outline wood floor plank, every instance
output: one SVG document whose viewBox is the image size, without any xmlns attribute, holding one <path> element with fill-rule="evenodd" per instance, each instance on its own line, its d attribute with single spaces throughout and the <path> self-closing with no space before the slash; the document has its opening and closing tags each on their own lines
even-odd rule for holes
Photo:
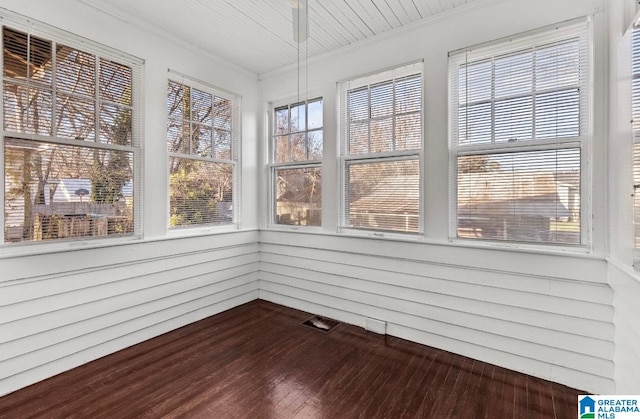
<svg viewBox="0 0 640 419">
<path fill-rule="evenodd" d="M 136 417 L 159 418 L 372 418 L 430 417 L 453 418 L 562 418 L 575 416 L 580 391 L 454 354 L 393 337 L 376 335 L 343 323 L 327 334 L 301 325 L 311 314 L 257 300 L 149 340 L 0 398 L 0 418 L 131 418 Z"/>
</svg>

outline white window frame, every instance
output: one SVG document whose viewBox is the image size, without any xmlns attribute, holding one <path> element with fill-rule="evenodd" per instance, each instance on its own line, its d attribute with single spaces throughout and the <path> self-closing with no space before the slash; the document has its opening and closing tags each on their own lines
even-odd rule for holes
<svg viewBox="0 0 640 419">
<path fill-rule="evenodd" d="M 338 187 L 339 205 L 338 232 L 346 234 L 372 236 L 380 238 L 409 239 L 423 237 L 425 220 L 424 187 L 424 143 L 425 131 L 424 127 L 425 113 L 425 88 L 423 60 L 418 60 L 338 82 L 338 89 L 337 96 L 338 100 L 339 166 Z M 420 109 L 421 145 L 419 149 L 391 151 L 376 153 L 349 154 L 348 92 L 393 80 L 419 74 L 421 85 Z M 407 160 L 417 160 L 419 166 L 418 199 L 418 231 L 406 232 L 388 229 L 374 229 L 354 227 L 349 225 L 348 191 L 349 187 L 347 171 L 350 165 L 362 163 L 385 163 Z M 392 114 L 395 120 L 396 115 L 395 110 Z"/>
<path fill-rule="evenodd" d="M 269 104 L 269 110 L 268 114 L 269 120 L 268 127 L 269 131 L 268 158 L 269 182 L 268 205 L 268 220 L 267 224 L 268 228 L 289 230 L 322 231 L 322 214 L 320 221 L 320 225 L 314 226 L 293 225 L 278 223 L 276 222 L 277 214 L 277 195 L 276 178 L 275 174 L 277 170 L 296 169 L 308 169 L 319 168 L 322 173 L 323 167 L 323 161 L 326 151 L 323 144 L 322 158 L 281 162 L 276 162 L 276 143 L 275 124 L 276 110 L 286 107 L 288 108 L 289 124 L 291 120 L 291 108 L 305 103 L 305 130 L 300 132 L 307 134 L 310 132 L 321 131 L 324 139 L 325 118 L 324 97 L 315 95 L 310 98 L 292 98 L 288 100 L 280 100 Z M 318 101 L 322 102 L 323 122 L 321 128 L 308 129 L 308 105 Z M 321 201 L 321 214 L 325 211 L 322 206 L 322 197 L 320 197 Z"/>
<path fill-rule="evenodd" d="M 481 247 L 521 248 L 542 251 L 583 253 L 592 251 L 591 231 L 592 227 L 591 206 L 591 155 L 593 130 L 592 123 L 593 68 L 592 59 L 592 27 L 590 18 L 580 18 L 574 20 L 524 33 L 449 53 L 449 194 L 449 241 L 460 244 Z M 493 135 L 491 144 L 458 144 L 458 106 L 457 69 L 460 63 L 477 61 L 528 49 L 534 46 L 547 44 L 572 38 L 580 38 L 580 57 L 586 70 L 586 77 L 582 77 L 579 84 L 580 93 L 579 116 L 580 136 L 563 138 L 537 139 L 513 142 L 502 142 L 496 143 Z M 458 237 L 457 194 L 457 165 L 458 157 L 516 152 L 569 149 L 577 147 L 580 151 L 580 244 L 575 245 L 540 242 L 523 242 L 503 240 L 473 239 Z M 492 130 L 496 126 L 492 123 Z"/>
<path fill-rule="evenodd" d="M 130 107 L 132 114 L 132 135 L 130 147 L 96 141 L 84 141 L 80 143 L 75 139 L 69 139 L 52 136 L 22 133 L 4 130 L 4 100 L 0 100 L 0 128 L 3 132 L 0 136 L 0 167 L 4 168 L 5 161 L 4 157 L 5 137 L 45 142 L 53 144 L 85 147 L 100 150 L 125 151 L 133 155 L 133 233 L 111 237 L 97 236 L 86 236 L 63 239 L 9 243 L 5 242 L 4 230 L 5 226 L 4 209 L 0 213 L 0 224 L 3 230 L 0 240 L 0 249 L 8 255 L 17 254 L 39 254 L 54 251 L 66 250 L 79 247 L 101 247 L 143 239 L 143 167 L 143 149 L 142 94 L 144 61 L 126 53 L 52 26 L 3 9 L 0 13 L 2 26 L 59 44 L 96 56 L 97 60 L 104 59 L 129 67 L 132 72 L 132 94 Z M 5 204 L 5 181 L 0 186 L 0 193 L 3 209 Z M 96 92 L 97 105 L 104 103 L 100 98 Z M 99 114 L 96 114 L 96 127 L 99 123 Z M 51 85 L 55 96 L 56 86 Z M 2 90 L 4 96 L 4 75 Z M 1 62 L 5 53 L 1 54 Z M 2 68 L 4 73 L 4 62 Z"/>
<path fill-rule="evenodd" d="M 631 93 L 632 131 L 633 142 L 631 152 L 631 180 L 633 189 L 632 194 L 634 198 L 632 202 L 632 223 L 631 227 L 633 231 L 632 235 L 633 243 L 633 266 L 636 271 L 640 271 L 640 221 L 639 223 L 640 215 L 639 210 L 636 206 L 635 203 L 640 193 L 640 183 L 636 182 L 636 173 L 640 172 L 635 156 L 637 147 L 640 147 L 640 91 L 634 88 L 635 81 L 640 83 L 640 28 L 634 28 L 631 31 L 631 42 L 630 49 L 631 61 L 630 65 L 631 79 L 629 86 Z"/>
<path fill-rule="evenodd" d="M 176 153 L 167 151 L 167 188 L 166 192 L 167 212 L 167 229 L 170 236 L 196 235 L 239 230 L 241 221 L 241 201 L 240 197 L 241 191 L 241 114 L 241 96 L 210 84 L 173 70 L 169 69 L 167 83 L 174 82 L 187 86 L 191 89 L 196 89 L 227 100 L 231 101 L 231 159 L 221 159 L 214 157 L 203 157 L 191 154 Z M 170 214 L 170 168 L 169 164 L 171 157 L 216 163 L 230 164 L 232 168 L 232 220 L 228 223 L 208 223 L 189 225 L 181 225 L 173 227 L 169 226 Z M 164 112 L 168 123 L 168 114 Z M 164 100 L 169 100 L 167 95 Z M 185 121 L 190 121 L 191 117 Z M 165 134 L 165 144 L 167 139 Z"/>
</svg>

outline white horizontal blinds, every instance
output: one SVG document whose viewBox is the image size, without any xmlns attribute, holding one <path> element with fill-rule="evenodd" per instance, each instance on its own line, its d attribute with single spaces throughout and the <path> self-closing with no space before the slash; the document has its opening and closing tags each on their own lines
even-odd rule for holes
<svg viewBox="0 0 640 419">
<path fill-rule="evenodd" d="M 234 204 L 234 196 L 238 181 L 237 164 L 239 153 L 239 98 L 193 81 L 177 78 L 168 80 L 167 99 L 167 144 L 169 155 L 170 217 L 170 228 L 189 226 L 231 224 L 235 221 Z"/>
<path fill-rule="evenodd" d="M 633 30 L 632 41 L 632 100 L 633 132 L 634 142 L 633 151 L 633 165 L 634 205 L 634 247 L 640 250 L 640 30 Z"/>
<path fill-rule="evenodd" d="M 537 151 L 517 151 L 487 155 L 458 156 L 457 215 L 458 237 L 525 242 L 559 243 L 575 245 L 580 243 L 579 217 L 580 213 L 580 148 L 568 148 Z"/>
<path fill-rule="evenodd" d="M 340 83 L 340 119 L 341 153 L 345 162 L 342 227 L 415 233 L 421 231 L 421 190 L 420 167 L 422 143 L 422 63 L 420 62 Z"/>
<path fill-rule="evenodd" d="M 141 225 L 138 194 L 140 186 L 140 118 L 139 114 L 140 62 L 101 57 L 105 49 L 84 41 L 82 50 L 73 46 L 73 37 L 67 34 L 61 43 L 37 34 L 29 27 L 19 29 L 3 26 L 3 143 L 5 183 L 4 193 L 5 213 L 5 242 L 26 242 L 128 235 L 139 232 Z"/>
<path fill-rule="evenodd" d="M 272 155 L 273 222 L 277 224 L 305 226 L 321 226 L 321 162 L 323 155 L 323 98 L 316 98 L 307 101 L 279 106 L 274 109 Z"/>
<path fill-rule="evenodd" d="M 373 230 L 385 230 L 399 232 L 417 232 L 420 228 L 420 167 L 418 158 L 400 160 L 351 160 L 346 163 L 347 189 L 347 212 L 349 223 L 349 227 Z"/>
<path fill-rule="evenodd" d="M 456 235 L 461 238 L 568 245 L 583 244 L 581 217 L 581 155 L 588 137 L 589 81 L 588 32 L 586 23 L 575 24 L 451 54 L 450 58 L 451 148 L 456 181 L 454 204 L 456 208 Z"/>
</svg>

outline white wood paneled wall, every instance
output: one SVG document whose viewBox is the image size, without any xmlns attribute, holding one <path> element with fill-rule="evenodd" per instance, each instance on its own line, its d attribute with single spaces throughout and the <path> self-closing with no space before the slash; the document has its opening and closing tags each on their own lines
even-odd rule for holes
<svg viewBox="0 0 640 419">
<path fill-rule="evenodd" d="M 632 272 L 631 269 L 614 262 L 609 261 L 609 273 L 610 281 L 615 292 L 614 306 L 615 310 L 616 346 L 614 362 L 616 366 L 615 374 L 616 394 L 640 394 L 640 306 L 637 301 L 640 294 L 640 281 L 637 273 Z"/>
<path fill-rule="evenodd" d="M 25 257 L 21 260 L 0 258 L 0 395 L 4 394 L 89 361 L 257 298 L 259 249 L 257 231 L 194 238 L 169 240 L 98 249 Z"/>
<path fill-rule="evenodd" d="M 386 333 L 590 391 L 600 392 L 613 390 L 614 317 L 613 306 L 613 290 L 606 284 L 606 264 L 603 260 L 539 255 L 507 254 L 501 251 L 480 251 L 460 248 L 368 239 L 261 231 L 260 298 L 334 318 L 364 327 L 366 316 L 388 322 Z"/>
</svg>

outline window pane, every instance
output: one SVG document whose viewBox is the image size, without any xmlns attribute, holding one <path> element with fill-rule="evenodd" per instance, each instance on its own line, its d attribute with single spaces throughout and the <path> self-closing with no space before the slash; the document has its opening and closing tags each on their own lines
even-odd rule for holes
<svg viewBox="0 0 640 419">
<path fill-rule="evenodd" d="M 3 108 L 4 114 L 4 130 L 41 135 L 51 135 L 52 111 L 52 95 L 50 91 L 41 89 L 29 89 L 25 86 L 9 83 L 5 83 Z"/>
<path fill-rule="evenodd" d="M 93 97 L 95 94 L 96 56 L 63 45 L 59 45 L 56 54 L 56 85 L 59 90 L 70 93 Z"/>
<path fill-rule="evenodd" d="M 309 153 L 309 157 L 308 155 L 309 160 L 318 160 L 322 159 L 323 155 L 323 133 L 322 129 L 317 131 L 311 131 L 308 133 Z"/>
<path fill-rule="evenodd" d="M 349 124 L 349 154 L 360 154 L 369 152 L 369 126 L 368 122 L 360 123 L 361 122 L 357 122 Z"/>
<path fill-rule="evenodd" d="M 132 142 L 132 128 L 131 109 L 109 104 L 103 104 L 100 111 L 100 141 L 106 143 L 131 146 Z"/>
<path fill-rule="evenodd" d="M 310 130 L 315 129 L 322 128 L 323 124 L 323 102 L 320 98 L 320 100 L 313 101 L 308 103 L 308 129 Z"/>
<path fill-rule="evenodd" d="M 395 137 L 395 150 L 403 150 L 420 149 L 422 138 L 421 114 L 417 113 L 399 116 L 396 118 Z"/>
<path fill-rule="evenodd" d="M 167 146 L 170 153 L 190 154 L 190 124 L 181 120 L 168 119 L 167 136 Z"/>
<path fill-rule="evenodd" d="M 55 240 L 82 237 L 98 237 L 133 234 L 133 152 L 91 149 L 86 147 L 62 145 L 36 141 L 5 138 L 5 203 L 5 241 L 10 242 Z"/>
<path fill-rule="evenodd" d="M 212 120 L 212 113 L 213 99 L 211 94 L 195 89 L 191 89 L 192 93 L 191 104 L 191 119 L 195 122 L 210 125 Z"/>
<path fill-rule="evenodd" d="M 560 89 L 575 86 L 580 83 L 580 46 L 578 38 L 553 44 L 549 46 L 544 46 L 537 50 L 535 54 L 536 64 L 536 91 L 548 89 Z"/>
<path fill-rule="evenodd" d="M 458 237 L 523 242 L 536 242 L 575 245 L 581 244 L 580 202 L 580 150 L 576 148 L 567 149 L 520 152 L 458 157 L 457 192 L 457 215 Z"/>
<path fill-rule="evenodd" d="M 214 95 L 214 128 L 230 131 L 232 130 L 232 104 L 231 100 L 222 98 Z"/>
<path fill-rule="evenodd" d="M 305 133 L 298 133 L 290 135 L 291 147 L 291 161 L 300 161 L 307 160 L 307 137 Z"/>
<path fill-rule="evenodd" d="M 419 73 L 418 75 L 410 76 L 406 78 L 401 78 L 396 81 L 395 94 L 396 106 L 395 113 L 419 112 L 422 108 L 422 77 Z"/>
<path fill-rule="evenodd" d="M 301 132 L 306 130 L 306 119 L 305 104 L 299 104 L 291 107 L 291 121 L 290 119 L 291 127 L 291 132 Z"/>
<path fill-rule="evenodd" d="M 82 99 L 60 94 L 56 103 L 57 120 L 56 125 L 58 137 L 82 140 L 95 140 L 95 101 Z"/>
<path fill-rule="evenodd" d="M 192 130 L 191 147 L 190 154 L 191 154 L 203 157 L 210 157 L 212 154 L 212 127 L 205 125 L 192 123 Z"/>
<path fill-rule="evenodd" d="M 393 99 L 394 89 L 393 80 L 371 86 L 370 95 L 371 118 L 374 118 L 390 116 L 393 112 Z"/>
<path fill-rule="evenodd" d="M 407 160 L 374 162 L 355 162 L 348 164 L 347 169 L 348 182 L 347 199 L 347 222 L 349 227 L 368 229 L 397 231 L 402 232 L 419 232 L 420 204 L 420 172 L 418 159 Z"/>
<path fill-rule="evenodd" d="M 573 89 L 537 95 L 536 100 L 536 138 L 576 137 L 580 135 L 580 93 L 578 89 Z"/>
<path fill-rule="evenodd" d="M 281 224 L 311 226 L 321 226 L 321 171 L 320 167 L 305 167 L 307 168 L 283 169 L 275 169 L 276 218 L 274 223 Z"/>
<path fill-rule="evenodd" d="M 282 107 L 284 108 L 279 108 L 275 110 L 275 119 L 274 123 L 275 127 L 275 135 L 289 134 L 289 107 Z"/>
<path fill-rule="evenodd" d="M 190 89 L 189 87 L 173 81 L 169 81 L 168 86 L 168 97 L 167 106 L 168 116 L 178 118 L 187 119 L 190 114 Z"/>
<path fill-rule="evenodd" d="M 233 222 L 232 192 L 233 166 L 229 164 L 174 157 L 170 157 L 170 227 L 174 227 L 209 224 L 229 224 Z"/>
<path fill-rule="evenodd" d="M 530 140 L 533 136 L 533 102 L 531 96 L 517 98 L 498 101 L 495 105 L 495 141 L 498 142 Z"/>
<path fill-rule="evenodd" d="M 221 159 L 231 160 L 232 158 L 231 147 L 232 149 L 231 136 L 231 132 L 218 129 L 214 129 L 213 133 L 214 135 L 214 157 Z"/>
<path fill-rule="evenodd" d="M 490 100 L 492 96 L 491 92 L 492 80 L 492 66 L 491 61 L 482 61 L 469 64 L 461 65 L 458 70 L 459 97 L 458 99 L 460 104 L 471 103 L 481 101 Z"/>
<path fill-rule="evenodd" d="M 131 67 L 100 58 L 100 94 L 102 100 L 128 106 L 132 106 L 132 72 Z"/>
<path fill-rule="evenodd" d="M 357 121 L 367 119 L 369 118 L 369 92 L 367 88 L 360 88 L 362 89 L 352 90 L 347 93 L 348 107 L 348 121 Z"/>
<path fill-rule="evenodd" d="M 458 140 L 461 145 L 467 144 L 484 143 L 490 143 L 492 138 L 492 112 L 490 103 L 482 103 L 475 105 L 462 107 L 459 109 L 458 122 Z"/>
<path fill-rule="evenodd" d="M 531 93 L 533 88 L 533 55 L 531 51 L 527 51 L 496 58 L 494 65 L 495 67 L 495 91 L 494 96 L 497 98 L 522 94 L 527 93 Z"/>
<path fill-rule="evenodd" d="M 290 144 L 288 135 L 281 136 L 275 136 L 275 162 L 279 163 L 286 162 L 290 161 Z"/>
<path fill-rule="evenodd" d="M 371 120 L 370 127 L 371 152 L 374 153 L 386 152 L 394 150 L 393 139 L 393 118 L 386 118 L 388 119 L 376 120 Z"/>
</svg>

